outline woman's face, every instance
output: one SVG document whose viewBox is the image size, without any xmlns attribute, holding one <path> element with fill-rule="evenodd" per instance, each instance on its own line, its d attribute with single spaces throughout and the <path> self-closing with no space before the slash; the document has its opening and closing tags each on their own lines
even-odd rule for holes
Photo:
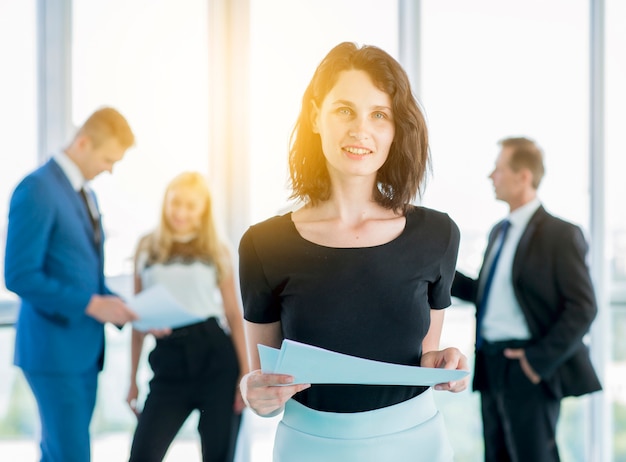
<svg viewBox="0 0 626 462">
<path fill-rule="evenodd" d="M 199 230 L 203 213 L 205 209 L 205 202 L 201 194 L 193 189 L 188 187 L 174 187 L 166 194 L 165 203 L 165 216 L 168 224 L 175 235 L 181 236 L 190 234 Z"/>
<path fill-rule="evenodd" d="M 376 87 L 367 72 L 359 70 L 350 70 L 341 72 L 335 85 L 325 97 L 320 107 L 314 106 L 312 118 L 314 132 L 320 134 L 322 147 L 331 178 L 338 174 L 340 175 L 374 177 L 387 158 L 395 133 L 395 125 L 392 110 L 392 102 L 390 96 Z"/>
</svg>

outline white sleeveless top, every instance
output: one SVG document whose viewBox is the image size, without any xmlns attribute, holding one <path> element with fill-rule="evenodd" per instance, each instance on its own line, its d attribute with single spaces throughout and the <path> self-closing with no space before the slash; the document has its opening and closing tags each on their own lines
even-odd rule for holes
<svg viewBox="0 0 626 462">
<path fill-rule="evenodd" d="M 139 255 L 138 266 L 143 289 L 159 284 L 165 287 L 183 307 L 192 313 L 205 318 L 215 317 L 223 322 L 225 317 L 222 298 L 217 279 L 217 271 L 214 265 L 201 260 L 175 259 L 166 263 L 156 263 L 146 266 L 148 258 L 147 252 L 143 252 Z"/>
</svg>

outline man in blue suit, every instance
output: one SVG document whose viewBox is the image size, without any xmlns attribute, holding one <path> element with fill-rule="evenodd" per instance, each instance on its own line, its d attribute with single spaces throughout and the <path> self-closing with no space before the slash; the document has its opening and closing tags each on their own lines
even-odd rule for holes
<svg viewBox="0 0 626 462">
<path fill-rule="evenodd" d="M 535 462 L 556 462 L 560 460 L 556 439 L 556 430 L 562 397 L 582 395 L 601 390 L 601 385 L 593 367 L 587 347 L 583 341 L 597 313 L 595 294 L 586 261 L 587 245 L 580 227 L 547 213 L 540 201 L 537 190 L 544 174 L 543 153 L 533 140 L 525 138 L 508 138 L 500 141 L 501 150 L 490 178 L 493 182 L 496 198 L 508 204 L 510 212 L 506 219 L 496 225 L 490 233 L 484 261 L 477 280 L 456 272 L 451 295 L 476 303 L 477 310 L 475 371 L 472 388 L 481 393 L 481 405 L 486 462 L 530 461 Z"/>
<path fill-rule="evenodd" d="M 20 296 L 21 306 L 16 327 L 15 364 L 22 369 L 37 402 L 41 424 L 41 462 L 85 462 L 90 460 L 89 426 L 95 404 L 98 372 L 102 369 L 104 357 L 104 323 L 110 322 L 120 327 L 137 316 L 106 287 L 103 269 L 103 231 L 95 197 L 85 184 L 103 171 L 111 172 L 114 164 L 122 159 L 127 149 L 134 144 L 134 136 L 125 118 L 114 108 L 102 108 L 91 115 L 65 150 L 54 155 L 48 162 L 28 175 L 18 184 L 11 197 L 5 259 L 5 280 L 7 288 Z"/>
</svg>

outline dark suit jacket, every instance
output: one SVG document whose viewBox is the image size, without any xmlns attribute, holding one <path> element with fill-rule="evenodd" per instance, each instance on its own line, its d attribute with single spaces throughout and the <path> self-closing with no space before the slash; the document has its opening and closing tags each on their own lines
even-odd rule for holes
<svg viewBox="0 0 626 462">
<path fill-rule="evenodd" d="M 13 193 L 10 205 L 5 261 L 5 285 L 22 299 L 16 327 L 15 364 L 26 371 L 40 373 L 80 373 L 102 367 L 104 347 L 104 325 L 84 313 L 92 294 L 111 294 L 106 286 L 103 271 L 103 246 L 94 244 L 92 223 L 79 193 L 75 191 L 59 165 L 52 159 L 24 178 L 18 185 Z"/>
<path fill-rule="evenodd" d="M 576 396 L 600 390 L 601 386 L 591 362 L 588 350 L 582 340 L 596 315 L 597 309 L 594 291 L 585 258 L 588 248 L 582 232 L 579 227 L 551 215 L 541 206 L 531 218 L 521 238 L 514 257 L 512 272 L 512 282 L 515 295 L 527 322 L 532 336 L 530 344 L 525 349 L 527 360 L 556 397 Z M 452 295 L 480 306 L 477 281 L 457 272 L 452 288 Z M 481 362 L 477 361 L 473 386 L 475 390 L 484 389 L 484 372 Z M 490 233 L 486 256 L 494 242 L 498 229 L 497 225 Z"/>
</svg>

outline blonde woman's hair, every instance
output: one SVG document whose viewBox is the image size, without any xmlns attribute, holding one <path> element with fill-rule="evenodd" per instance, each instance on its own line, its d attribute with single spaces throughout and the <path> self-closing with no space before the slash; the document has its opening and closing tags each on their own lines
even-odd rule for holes
<svg viewBox="0 0 626 462">
<path fill-rule="evenodd" d="M 160 222 L 156 229 L 141 240 L 137 252 L 147 251 L 151 262 L 156 263 L 162 263 L 168 261 L 172 256 L 172 249 L 175 242 L 173 232 L 168 223 L 166 215 L 166 205 L 167 197 L 170 192 L 179 188 L 190 188 L 199 194 L 203 199 L 205 207 L 202 215 L 197 237 L 190 242 L 193 256 L 205 259 L 213 263 L 217 268 L 218 282 L 232 271 L 228 247 L 219 237 L 213 217 L 211 194 L 207 182 L 199 172 L 183 172 L 172 179 L 166 188 L 163 199 Z"/>
</svg>

